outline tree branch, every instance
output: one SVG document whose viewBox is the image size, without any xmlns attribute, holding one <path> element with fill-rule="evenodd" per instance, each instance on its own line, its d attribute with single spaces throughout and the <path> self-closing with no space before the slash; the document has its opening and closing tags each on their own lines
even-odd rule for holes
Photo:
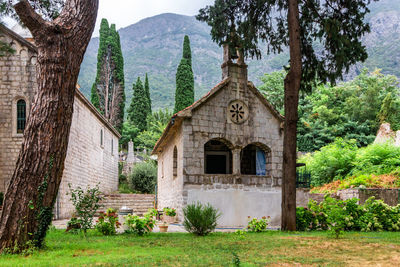
<svg viewBox="0 0 400 267">
<path fill-rule="evenodd" d="M 15 5 L 14 6 L 16 12 L 19 17 L 23 23 L 31 32 L 34 38 L 37 34 L 39 30 L 43 29 L 43 27 L 46 27 L 49 22 L 45 21 L 40 15 L 36 13 L 32 6 L 31 6 L 27 0 L 21 0 Z"/>
</svg>

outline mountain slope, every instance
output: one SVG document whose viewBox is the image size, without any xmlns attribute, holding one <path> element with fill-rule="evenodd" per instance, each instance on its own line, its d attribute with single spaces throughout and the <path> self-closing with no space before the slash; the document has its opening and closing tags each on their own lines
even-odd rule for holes
<svg viewBox="0 0 400 267">
<path fill-rule="evenodd" d="M 193 69 L 195 77 L 195 95 L 196 99 L 200 97 L 220 81 L 221 77 L 222 49 L 213 43 L 209 34 L 210 29 L 206 24 L 199 22 L 193 17 L 167 13 L 144 19 L 137 23 L 119 30 L 124 58 L 127 101 L 129 105 L 132 94 L 132 82 L 136 80 L 138 76 L 144 77 L 145 73 L 149 74 L 152 101 L 154 109 L 168 107 L 173 108 L 175 87 L 175 73 L 181 57 L 183 39 L 185 34 L 189 35 L 191 43 L 193 62 Z M 371 12 L 368 16 L 368 20 L 371 24 L 371 32 L 363 40 L 368 49 L 369 57 L 367 61 L 354 67 L 346 77 L 348 79 L 357 75 L 364 66 L 371 69 L 382 68 L 382 73 L 400 76 L 400 0 L 384 0 L 371 4 Z M 280 55 L 263 56 L 262 60 L 247 60 L 249 67 L 249 77 L 256 85 L 260 83 L 259 78 L 264 73 L 280 69 L 289 62 L 287 52 Z M 98 38 L 93 38 L 90 43 L 81 67 L 79 82 L 85 95 L 89 96 L 91 86 L 95 77 L 98 43 Z"/>
</svg>

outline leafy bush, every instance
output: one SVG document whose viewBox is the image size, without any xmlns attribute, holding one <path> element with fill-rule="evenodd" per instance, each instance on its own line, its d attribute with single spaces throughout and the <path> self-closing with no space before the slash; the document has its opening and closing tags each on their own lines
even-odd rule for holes
<svg viewBox="0 0 400 267">
<path fill-rule="evenodd" d="M 215 230 L 217 223 L 217 219 L 221 216 L 220 212 L 209 204 L 205 205 L 199 203 L 194 204 L 190 204 L 186 206 L 183 210 L 184 216 L 184 220 L 183 224 L 185 228 L 188 232 L 193 233 L 200 236 L 204 236 Z"/>
<path fill-rule="evenodd" d="M 152 163 L 148 162 L 142 162 L 144 163 L 140 163 L 136 164 L 132 172 L 132 173 L 129 177 L 129 183 L 132 190 L 138 191 L 144 193 L 153 193 L 154 191 L 155 186 L 157 177 L 157 170 L 156 166 Z"/>
<path fill-rule="evenodd" d="M 105 212 L 107 213 L 101 212 L 99 217 L 95 226 L 98 231 L 104 235 L 115 235 L 116 233 L 116 229 L 119 228 L 120 224 L 118 220 L 118 217 L 115 210 L 111 208 L 110 208 Z"/>
<path fill-rule="evenodd" d="M 173 217 L 176 216 L 176 209 L 172 208 L 164 207 L 166 208 L 163 208 L 164 213 L 165 215 Z"/>
<path fill-rule="evenodd" d="M 79 219 L 81 226 L 82 231 L 86 234 L 87 230 L 91 228 L 93 222 L 93 218 L 96 212 L 101 206 L 100 202 L 103 198 L 97 184 L 95 188 L 87 188 L 86 191 L 79 187 L 75 189 L 71 189 L 71 184 L 69 184 L 71 198 L 70 198 L 75 208 L 75 212 L 77 219 Z"/>
<path fill-rule="evenodd" d="M 359 149 L 354 160 L 354 167 L 350 173 L 354 175 L 361 174 L 373 174 L 377 175 L 382 174 L 387 174 L 399 170 L 400 164 L 400 147 L 396 147 L 389 143 L 385 143 L 381 144 L 372 144 L 366 147 Z"/>
<path fill-rule="evenodd" d="M 306 163 L 308 169 L 311 173 L 311 185 L 318 186 L 337 180 L 348 180 L 343 185 L 337 184 L 341 188 L 347 188 L 362 185 L 369 187 L 385 187 L 396 186 L 400 184 L 400 179 L 390 181 L 385 177 L 379 177 L 379 175 L 388 174 L 394 174 L 398 177 L 400 170 L 400 147 L 394 147 L 391 143 L 377 144 L 372 144 L 363 148 L 357 148 L 354 140 L 347 141 L 342 139 L 336 139 L 335 142 L 324 147 L 312 155 L 308 154 L 302 157 L 300 161 Z"/>
<path fill-rule="evenodd" d="M 154 227 L 155 223 L 155 221 L 153 218 L 156 214 L 157 211 L 153 209 L 150 209 L 149 212 L 145 213 L 143 217 L 139 217 L 139 216 L 134 214 L 125 216 L 125 223 L 128 227 L 128 229 L 126 232 L 130 233 L 134 233 L 140 236 L 142 236 L 147 233 L 151 232 Z"/>
<path fill-rule="evenodd" d="M 389 206 L 381 200 L 376 200 L 372 196 L 362 205 L 357 204 L 358 199 L 354 198 L 342 201 L 326 196 L 324 201 L 318 204 L 311 199 L 307 208 L 299 207 L 296 210 L 296 222 L 297 230 L 301 231 L 310 230 L 330 230 L 337 238 L 344 231 L 400 231 L 400 204 L 394 207 Z"/>
<path fill-rule="evenodd" d="M 311 184 L 314 186 L 318 186 L 333 181 L 333 180 L 342 178 L 349 174 L 353 167 L 352 163 L 356 156 L 357 150 L 357 146 L 354 140 L 349 141 L 338 138 L 332 143 L 324 147 L 319 151 L 315 152 L 312 156 L 310 155 L 304 157 L 299 161 L 306 163 L 308 169 L 311 173 Z"/>
<path fill-rule="evenodd" d="M 264 216 L 265 217 L 261 217 L 263 218 L 259 220 L 256 218 L 251 219 L 248 223 L 247 229 L 251 232 L 262 232 L 266 230 L 268 225 L 268 222 L 270 217 L 268 215 L 268 218 Z M 250 219 L 250 216 L 249 217 Z"/>
</svg>

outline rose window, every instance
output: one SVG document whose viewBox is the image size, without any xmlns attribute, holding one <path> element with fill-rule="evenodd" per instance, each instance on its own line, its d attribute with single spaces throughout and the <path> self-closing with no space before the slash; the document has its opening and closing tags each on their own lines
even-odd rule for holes
<svg viewBox="0 0 400 267">
<path fill-rule="evenodd" d="M 235 100 L 230 103 L 228 107 L 228 115 L 231 121 L 238 124 L 241 123 L 243 123 L 246 119 L 247 121 L 248 113 L 248 109 L 244 102 L 243 102 L 239 100 Z"/>
</svg>

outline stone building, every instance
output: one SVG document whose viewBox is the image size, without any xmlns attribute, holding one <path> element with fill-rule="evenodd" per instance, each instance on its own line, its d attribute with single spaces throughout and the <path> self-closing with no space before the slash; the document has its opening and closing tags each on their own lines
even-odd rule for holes
<svg viewBox="0 0 400 267">
<path fill-rule="evenodd" d="M 65 194 L 69 191 L 68 183 L 75 187 L 79 186 L 83 188 L 88 186 L 92 187 L 99 183 L 101 192 L 108 193 L 118 190 L 118 143 L 120 135 L 84 96 L 77 87 L 75 94 L 74 110 L 64 171 L 55 208 L 55 214 L 57 218 L 65 218 L 70 216 L 73 210 L 72 204 L 69 200 L 70 196 Z M 0 57 L 0 192 L 4 192 L 13 173 L 16 161 L 22 142 L 26 119 L 29 115 L 31 105 L 37 88 L 35 78 L 37 49 L 33 44 L 27 41 L 28 36 L 23 37 L 0 24 L 0 40 L 11 45 L 16 53 Z"/>
<path fill-rule="evenodd" d="M 224 47 L 224 61 L 222 65 L 222 81 L 204 96 L 192 105 L 174 115 L 171 119 L 167 127 L 155 146 L 153 152 L 158 158 L 158 208 L 169 207 L 177 208 L 179 220 L 182 220 L 182 208 L 187 204 L 196 202 L 209 203 L 220 210 L 222 215 L 219 221 L 220 226 L 240 226 L 247 225 L 248 216 L 256 217 L 271 216 L 271 225 L 279 226 L 281 214 L 281 191 L 282 169 L 283 135 L 283 118 L 273 107 L 247 79 L 247 66 L 240 55 L 235 63 L 229 54 L 229 49 Z"/>
</svg>

